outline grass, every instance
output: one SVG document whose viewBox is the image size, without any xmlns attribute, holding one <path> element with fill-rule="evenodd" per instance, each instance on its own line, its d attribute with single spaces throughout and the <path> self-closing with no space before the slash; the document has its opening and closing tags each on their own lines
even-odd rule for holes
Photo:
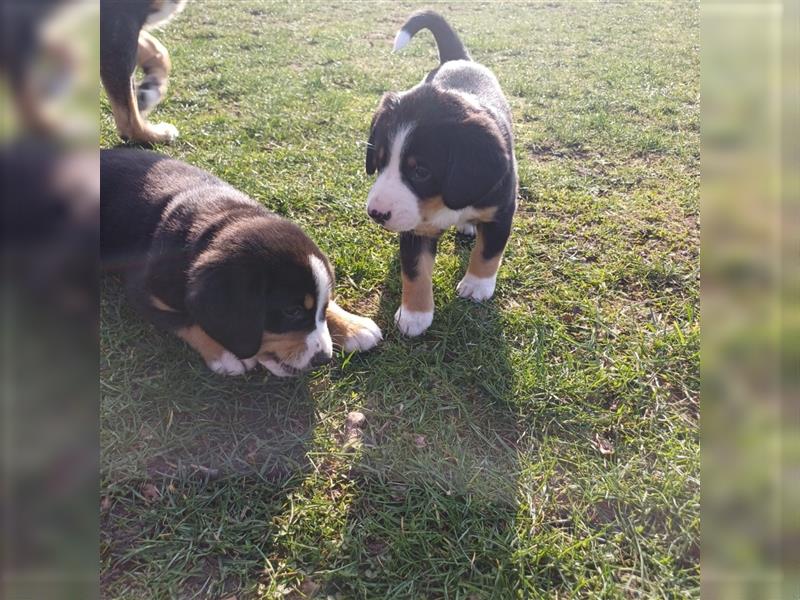
<svg viewBox="0 0 800 600">
<path fill-rule="evenodd" d="M 391 319 L 400 295 L 396 236 L 371 225 L 362 208 L 371 182 L 362 169 L 369 119 L 382 91 L 409 88 L 437 63 L 431 36 L 423 33 L 399 55 L 390 54 L 393 33 L 416 5 L 401 3 L 316 4 L 196 1 L 159 35 L 172 54 L 174 71 L 167 100 L 151 116 L 179 127 L 180 141 L 160 150 L 207 169 L 304 227 L 336 265 L 339 303 L 375 318 L 386 334 L 384 344 L 369 354 L 337 357 L 333 364 L 296 380 L 280 381 L 261 371 L 236 380 L 213 375 L 182 342 L 147 325 L 130 310 L 113 278 L 103 283 L 101 343 L 102 593 L 105 598 L 173 597 L 302 598 L 667 598 L 699 596 L 699 440 L 698 431 L 699 275 L 699 13 L 697 4 L 531 3 L 441 5 L 474 57 L 496 71 L 514 110 L 521 188 L 520 208 L 493 300 L 480 306 L 456 298 L 454 288 L 466 268 L 469 246 L 448 232 L 441 243 L 434 279 L 437 314 L 429 333 L 413 341 L 399 336 Z M 357 409 L 367 415 L 361 441 L 347 445 L 346 416 Z M 103 100 L 101 147 L 120 143 Z"/>
</svg>

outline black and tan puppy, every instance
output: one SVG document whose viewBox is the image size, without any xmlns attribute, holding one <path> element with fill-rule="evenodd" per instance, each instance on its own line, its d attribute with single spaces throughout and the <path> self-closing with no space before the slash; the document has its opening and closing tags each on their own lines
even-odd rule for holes
<svg viewBox="0 0 800 600">
<path fill-rule="evenodd" d="M 100 30 L 101 34 L 100 71 L 102 81 L 107 93 L 118 132 L 122 139 L 144 143 L 171 142 L 178 137 L 178 130 L 169 123 L 151 124 L 144 118 L 163 98 L 166 92 L 171 63 L 167 49 L 151 34 L 145 30 L 162 26 L 184 9 L 187 0 L 101 0 Z M 144 73 L 144 77 L 137 85 L 134 81 L 134 71 L 138 65 Z"/>
<path fill-rule="evenodd" d="M 334 276 L 329 260 L 299 227 L 269 211 L 240 192 L 205 171 L 155 153 L 140 150 L 121 149 L 101 151 L 101 255 L 106 269 L 123 271 L 129 297 L 136 307 L 156 325 L 174 332 L 199 352 L 211 370 L 228 375 L 239 375 L 260 363 L 277 376 L 288 376 L 329 361 L 334 343 L 347 351 L 366 351 L 381 341 L 381 332 L 372 320 L 346 312 L 332 300 Z"/>
<path fill-rule="evenodd" d="M 441 64 L 427 75 L 421 83 L 405 92 L 391 92 L 384 95 L 373 118 L 366 156 L 366 172 L 378 176 L 368 196 L 367 211 L 371 218 L 387 229 L 400 232 L 400 252 L 403 284 L 402 304 L 394 316 L 398 327 L 406 335 L 415 336 L 424 332 L 432 323 L 434 307 L 431 276 L 438 238 L 444 229 L 455 226 L 463 233 L 478 234 L 467 272 L 456 288 L 459 296 L 477 301 L 487 300 L 494 294 L 497 271 L 511 230 L 512 218 L 516 209 L 517 181 L 510 110 L 496 78 L 486 67 L 472 61 L 457 35 L 441 16 L 425 10 L 411 16 L 395 37 L 395 51 L 404 47 L 415 33 L 426 28 L 432 32 L 437 42 Z"/>
</svg>

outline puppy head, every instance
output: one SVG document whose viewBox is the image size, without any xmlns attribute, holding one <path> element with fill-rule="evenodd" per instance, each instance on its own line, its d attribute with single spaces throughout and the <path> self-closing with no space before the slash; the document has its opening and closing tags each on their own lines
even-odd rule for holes
<svg viewBox="0 0 800 600">
<path fill-rule="evenodd" d="M 410 231 L 422 226 L 443 229 L 456 223 L 462 210 L 481 204 L 508 172 L 512 159 L 500 129 L 488 113 L 461 94 L 426 85 L 401 95 L 390 93 L 384 96 L 373 118 L 366 158 L 367 174 L 379 173 L 367 199 L 367 212 L 376 222 L 393 231 Z"/>
<path fill-rule="evenodd" d="M 329 361 L 332 355 L 332 343 L 325 316 L 334 281 L 333 272 L 326 257 L 298 227 L 280 218 L 254 219 L 227 226 L 194 262 L 190 270 L 187 294 L 187 306 L 191 317 L 217 342 L 241 359 L 254 357 L 275 375 L 288 376 Z"/>
</svg>

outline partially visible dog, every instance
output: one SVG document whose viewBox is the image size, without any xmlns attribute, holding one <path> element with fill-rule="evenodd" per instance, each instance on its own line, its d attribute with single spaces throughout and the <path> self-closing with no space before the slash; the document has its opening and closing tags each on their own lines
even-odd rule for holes
<svg viewBox="0 0 800 600">
<path fill-rule="evenodd" d="M 430 10 L 412 14 L 397 34 L 394 47 L 398 51 L 421 29 L 429 29 L 436 39 L 441 64 L 427 75 L 420 84 L 405 92 L 384 94 L 372 121 L 366 155 L 366 172 L 379 174 L 367 198 L 367 212 L 372 219 L 389 230 L 400 232 L 400 252 L 402 275 L 402 304 L 394 316 L 398 327 L 405 335 L 416 336 L 424 332 L 432 323 L 434 307 L 431 278 L 438 237 L 447 227 L 456 226 L 461 232 L 477 236 L 467 272 L 456 288 L 459 296 L 476 301 L 486 300 L 494 294 L 497 272 L 510 232 L 517 199 L 517 177 L 510 110 L 496 77 L 485 67 L 472 61 L 459 38 L 444 18 Z"/>
<path fill-rule="evenodd" d="M 166 123 L 151 124 L 144 117 L 165 97 L 171 65 L 168 50 L 146 29 L 159 28 L 184 9 L 187 0 L 101 0 L 100 30 L 101 36 L 100 74 L 108 96 L 118 133 L 125 140 L 147 143 L 165 143 L 175 141 L 179 132 L 173 125 Z M 134 71 L 138 65 L 145 75 L 137 85 L 134 80 Z"/>
<path fill-rule="evenodd" d="M 137 309 L 158 326 L 176 333 L 198 352 L 214 372 L 238 376 L 260 363 L 277 376 L 289 376 L 330 361 L 334 343 L 349 352 L 372 349 L 383 337 L 374 321 L 349 313 L 333 302 L 334 274 L 327 257 L 299 227 L 273 213 L 209 173 L 168 157 L 140 149 L 101 150 L 101 255 L 105 268 L 123 272 L 128 295 Z"/>
</svg>

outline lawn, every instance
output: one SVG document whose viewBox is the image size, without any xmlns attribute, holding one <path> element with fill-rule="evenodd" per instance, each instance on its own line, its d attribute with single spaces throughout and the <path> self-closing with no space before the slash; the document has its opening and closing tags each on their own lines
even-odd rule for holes
<svg viewBox="0 0 800 600">
<path fill-rule="evenodd" d="M 126 303 L 116 279 L 103 280 L 101 343 L 101 549 L 103 597 L 370 598 L 670 598 L 699 596 L 699 10 L 697 4 L 576 2 L 439 4 L 475 58 L 495 71 L 513 107 L 521 187 L 520 206 L 494 299 L 480 306 L 458 298 L 454 289 L 466 267 L 470 244 L 448 231 L 442 239 L 434 276 L 436 314 L 431 328 L 422 338 L 404 339 L 392 324 L 400 293 L 397 237 L 370 222 L 363 207 L 371 181 L 362 167 L 371 114 L 383 91 L 409 88 L 437 63 L 431 34 L 422 32 L 402 53 L 391 55 L 392 37 L 416 3 L 285 3 L 196 1 L 158 35 L 171 52 L 174 67 L 168 99 L 151 116 L 177 125 L 182 137 L 164 152 L 209 170 L 305 228 L 335 264 L 339 304 L 376 319 L 386 340 L 369 354 L 336 357 L 332 364 L 295 380 L 277 380 L 262 369 L 237 379 L 215 375 L 179 340 L 144 323 Z M 101 147 L 120 144 L 103 99 Z M 353 410 L 367 417 L 358 431 L 346 424 Z"/>
</svg>

